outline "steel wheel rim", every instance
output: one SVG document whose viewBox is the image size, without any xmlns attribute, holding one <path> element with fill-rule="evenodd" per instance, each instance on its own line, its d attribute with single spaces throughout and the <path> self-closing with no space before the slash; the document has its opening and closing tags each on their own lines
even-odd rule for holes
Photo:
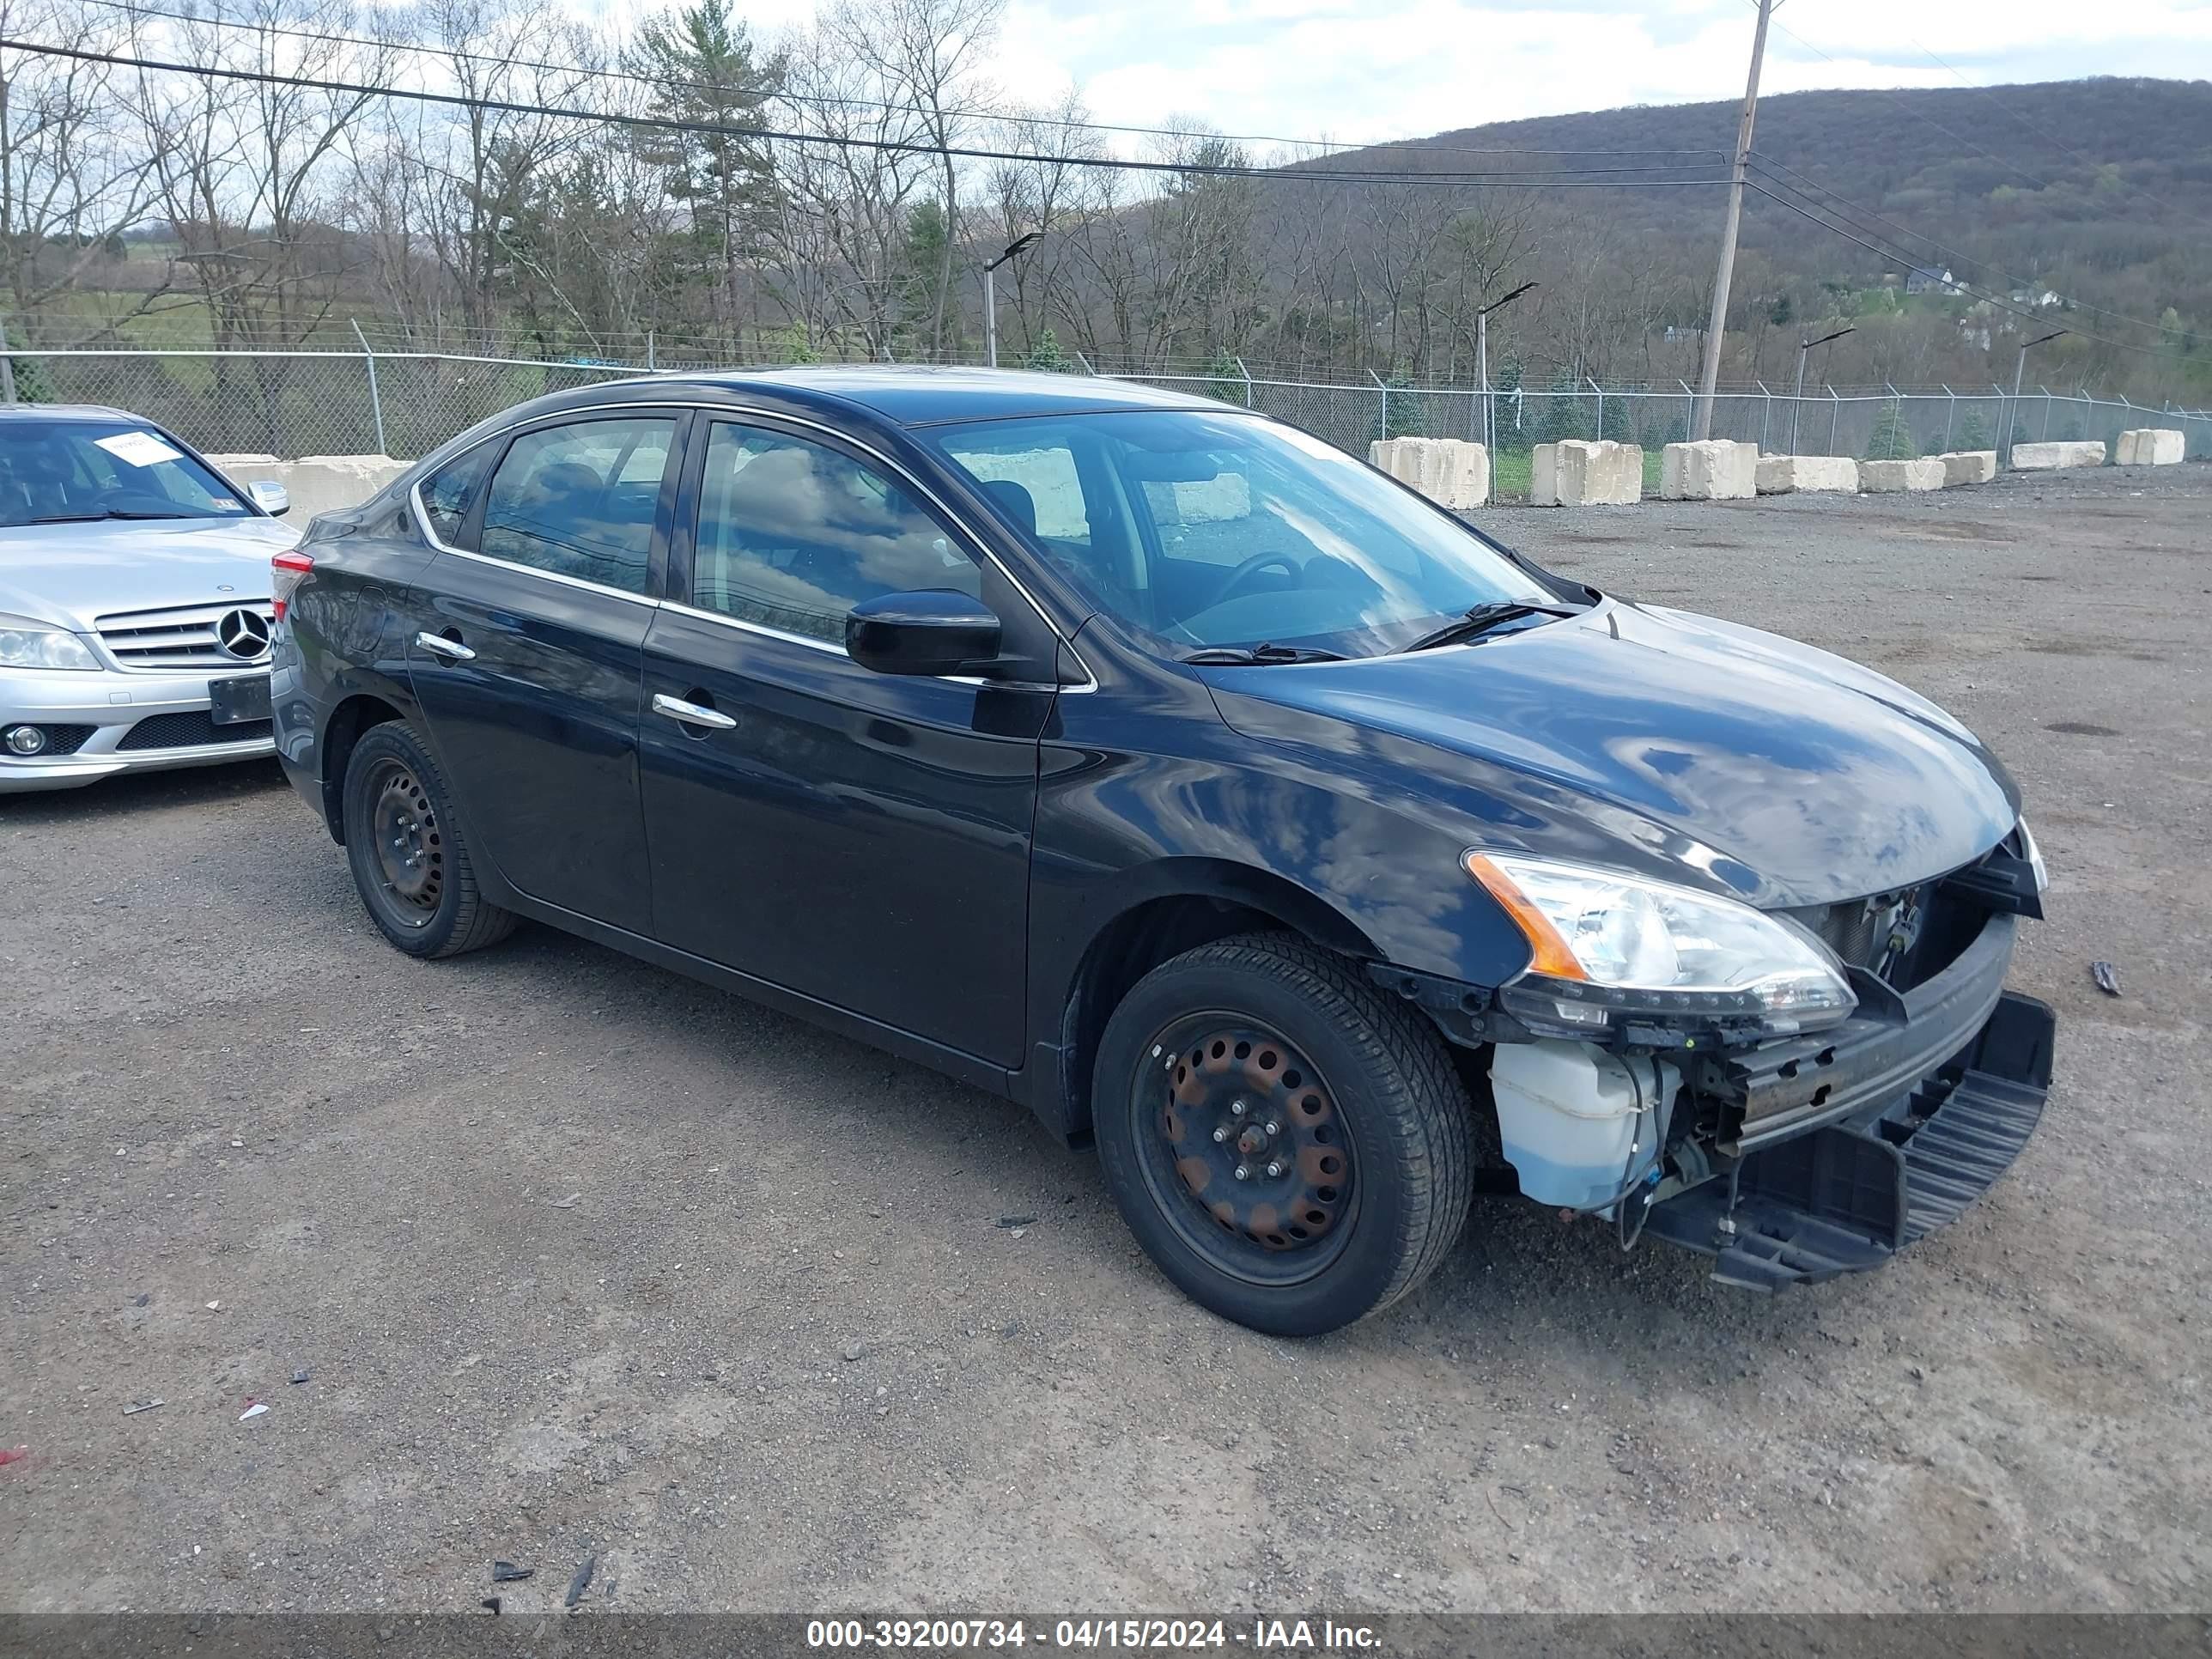
<svg viewBox="0 0 2212 1659">
<path fill-rule="evenodd" d="M 1349 1243 L 1359 1199 L 1353 1139 L 1328 1081 L 1301 1050 L 1262 1021 L 1224 1011 L 1188 1015 L 1166 1026 L 1147 1046 L 1130 1095 L 1131 1121 L 1144 1177 L 1157 1206 L 1181 1239 L 1214 1269 L 1255 1285 L 1283 1285 L 1307 1281 L 1335 1263 Z"/>
<path fill-rule="evenodd" d="M 380 759 L 368 781 L 368 831 L 380 888 L 396 921 L 410 927 L 427 927 L 436 913 L 444 892 L 442 836 L 428 793 L 410 768 L 397 759 Z"/>
</svg>

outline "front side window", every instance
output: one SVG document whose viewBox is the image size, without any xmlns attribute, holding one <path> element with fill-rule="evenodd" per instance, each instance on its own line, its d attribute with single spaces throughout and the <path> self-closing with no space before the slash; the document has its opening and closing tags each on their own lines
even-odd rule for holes
<svg viewBox="0 0 2212 1659">
<path fill-rule="evenodd" d="M 1549 604 L 1555 597 L 1477 535 L 1335 449 L 1292 428 L 1233 413 L 1193 410 L 1103 412 L 1048 418 L 946 424 L 926 434 L 988 491 L 1003 492 L 1010 480 L 1037 502 L 1036 538 L 1042 551 L 1097 607 L 1156 637 L 1170 654 L 1215 647 L 1299 646 L 1360 656 L 1392 651 L 1478 605 L 1497 601 Z M 1058 526 L 1082 526 L 1080 536 L 1048 529 L 1045 501 L 1052 500 Z M 1071 480 L 1081 507 L 1062 504 Z"/>
<path fill-rule="evenodd" d="M 0 526 L 132 520 L 238 518 L 252 516 L 252 510 L 219 476 L 155 431 L 131 422 L 16 419 L 0 428 Z"/>
<path fill-rule="evenodd" d="M 907 491 L 880 471 L 834 448 L 780 432 L 720 422 L 712 427 L 703 461 L 690 601 L 700 608 L 782 631 L 842 643 L 847 612 L 862 600 L 915 589 L 949 589 L 981 598 L 978 567 Z"/>
<path fill-rule="evenodd" d="M 491 477 L 478 549 L 488 556 L 641 594 L 648 589 L 650 549 L 661 485 L 673 444 L 677 422 L 672 416 L 655 416 L 599 419 L 532 430 L 515 439 Z"/>
</svg>

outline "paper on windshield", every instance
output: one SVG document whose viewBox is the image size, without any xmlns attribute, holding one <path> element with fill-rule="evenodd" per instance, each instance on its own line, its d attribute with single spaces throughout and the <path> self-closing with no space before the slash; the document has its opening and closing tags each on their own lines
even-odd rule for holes
<svg viewBox="0 0 2212 1659">
<path fill-rule="evenodd" d="M 94 439 L 96 445 L 129 465 L 144 467 L 179 459 L 180 452 L 151 434 L 142 432 L 131 432 Z"/>
</svg>

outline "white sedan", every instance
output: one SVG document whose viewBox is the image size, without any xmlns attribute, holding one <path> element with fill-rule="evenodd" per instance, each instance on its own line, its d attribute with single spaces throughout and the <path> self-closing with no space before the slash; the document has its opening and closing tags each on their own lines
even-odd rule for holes
<svg viewBox="0 0 2212 1659">
<path fill-rule="evenodd" d="M 298 538 L 276 520 L 289 506 L 281 483 L 253 483 L 243 494 L 176 437 L 125 412 L 98 407 L 0 406 L 0 793 L 80 787 L 122 772 L 229 763 L 273 753 L 269 687 L 271 557 Z"/>
</svg>

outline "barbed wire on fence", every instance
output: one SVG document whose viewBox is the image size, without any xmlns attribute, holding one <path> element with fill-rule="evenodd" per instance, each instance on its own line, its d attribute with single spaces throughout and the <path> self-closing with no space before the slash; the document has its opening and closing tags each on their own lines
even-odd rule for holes
<svg viewBox="0 0 2212 1659">
<path fill-rule="evenodd" d="M 380 453 L 412 459 L 512 405 L 550 392 L 673 369 L 739 371 L 738 364 L 546 358 L 384 349 L 371 348 L 216 352 L 190 349 L 11 349 L 18 396 L 38 401 L 94 404 L 126 410 L 168 428 L 206 453 L 303 455 Z M 1693 395 L 1687 385 L 1583 383 L 1578 388 L 1428 386 L 1273 378 L 1216 361 L 1184 373 L 1158 366 L 1107 376 L 1212 398 L 1280 418 L 1356 455 L 1382 436 L 1424 435 L 1486 441 L 1504 455 L 1565 439 L 1613 439 L 1656 450 L 1689 434 Z M 2152 408 L 2079 388 L 1808 387 L 1801 398 L 1755 383 L 1722 387 L 1715 401 L 1712 435 L 1756 443 L 1764 453 L 1902 459 L 1957 449 L 2008 449 L 2016 442 L 2096 438 L 2114 451 L 2120 431 L 2155 423 L 2179 428 L 2190 459 L 2212 459 L 2212 411 Z"/>
</svg>

